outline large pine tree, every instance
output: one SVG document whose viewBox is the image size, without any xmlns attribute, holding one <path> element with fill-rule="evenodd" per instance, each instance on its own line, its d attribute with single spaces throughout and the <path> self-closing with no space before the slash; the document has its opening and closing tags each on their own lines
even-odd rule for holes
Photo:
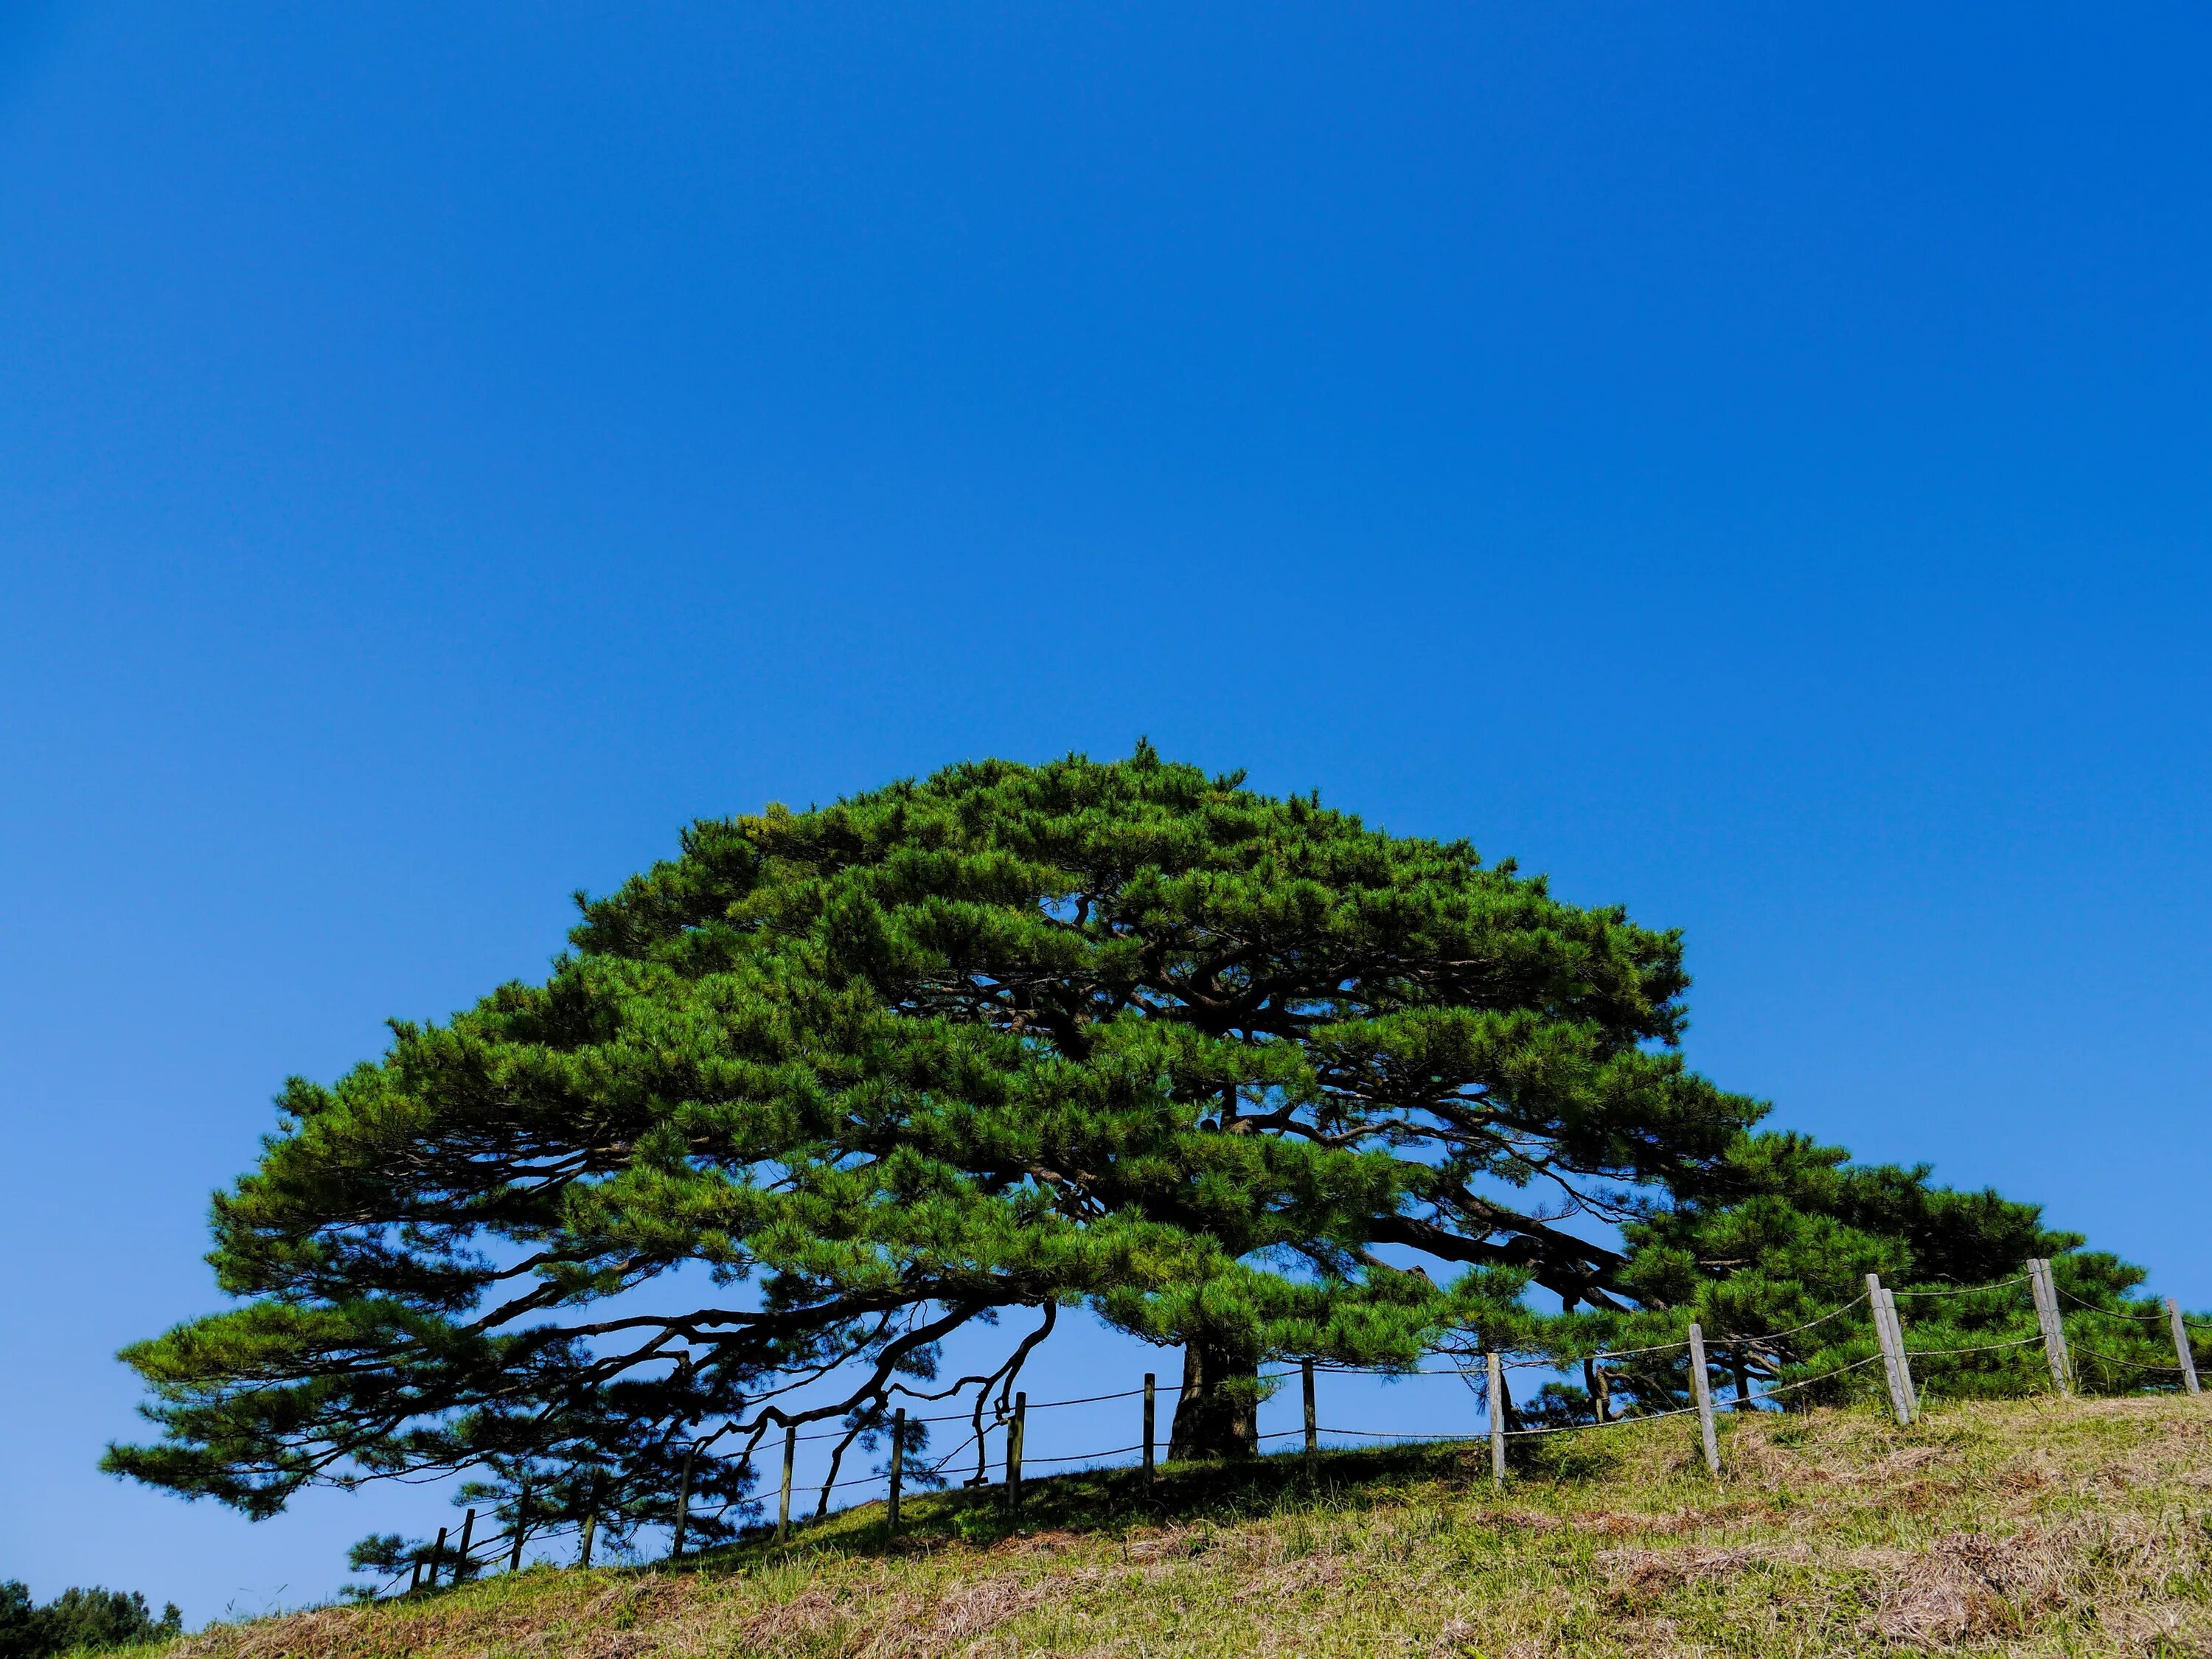
<svg viewBox="0 0 2212 1659">
<path fill-rule="evenodd" d="M 1681 941 L 1608 908 L 1577 908 L 1463 843 L 1389 836 L 1308 799 L 1274 799 L 1140 749 L 1125 762 L 967 764 L 822 808 L 694 824 L 677 858 L 592 901 L 546 982 L 504 986 L 444 1025 L 397 1024 L 388 1053 L 327 1087 L 295 1079 L 258 1167 L 216 1200 L 214 1265 L 236 1305 L 128 1351 L 152 1389 L 156 1443 L 111 1449 L 112 1468 L 266 1514 L 301 1486 L 465 1465 L 574 1489 L 652 1519 L 684 1459 L 708 1489 L 741 1491 L 757 1443 L 787 1422 L 830 1421 L 864 1437 L 898 1400 L 1006 1391 L 1036 1337 L 1069 1304 L 1183 1354 L 1172 1455 L 1243 1454 L 1264 1357 L 1405 1364 L 1443 1332 L 1533 1341 L 1532 1285 L 1583 1319 L 1633 1319 L 1728 1276 L 1698 1242 L 1754 1200 L 1802 1219 L 1825 1164 L 1800 1154 L 1785 1179 L 1748 1132 L 1763 1109 L 1684 1067 Z M 947 1336 L 1009 1316 L 1004 1360 L 967 1379 L 935 1375 Z"/>
</svg>

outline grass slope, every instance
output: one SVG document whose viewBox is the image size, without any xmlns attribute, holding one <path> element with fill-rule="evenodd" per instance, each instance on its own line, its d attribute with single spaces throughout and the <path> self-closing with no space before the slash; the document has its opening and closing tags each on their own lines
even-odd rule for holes
<svg viewBox="0 0 2212 1659">
<path fill-rule="evenodd" d="M 788 1547 L 738 1546 L 685 1566 L 527 1571 L 398 1603 L 306 1613 L 204 1632 L 165 1649 L 169 1659 L 480 1659 L 530 1656 L 915 1658 L 939 1655 L 1245 1656 L 1824 1656 L 1884 1651 L 2026 1656 L 2212 1656 L 2212 1401 L 2139 1399 L 1952 1404 L 1903 1431 L 1864 1408 L 1729 1423 L 1724 1486 L 1706 1480 L 1685 1419 L 1528 1442 L 1507 1490 L 1493 1492 L 1482 1448 L 1334 1454 L 1310 1487 L 1292 1458 L 1238 1473 L 1196 1467 L 1168 1471 L 1153 1498 L 1124 1474 L 1075 1475 L 1035 1484 L 1018 1529 L 986 1506 L 948 1496 L 909 1502 L 909 1532 L 891 1546 L 875 1506 L 811 1525 Z"/>
</svg>

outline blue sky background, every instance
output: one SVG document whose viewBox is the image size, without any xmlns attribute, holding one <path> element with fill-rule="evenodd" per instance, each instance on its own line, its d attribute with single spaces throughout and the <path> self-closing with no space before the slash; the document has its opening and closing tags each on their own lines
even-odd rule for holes
<svg viewBox="0 0 2212 1659">
<path fill-rule="evenodd" d="M 2212 341 L 2206 17 L 2191 8 L 660 6 L 75 7 L 23 3 L 0 15 L 0 1577 L 128 1585 L 204 1617 L 328 1595 L 353 1537 L 442 1519 L 429 1492 L 318 1498 L 264 1526 L 106 1480 L 92 1465 L 137 1397 L 112 1350 L 214 1301 L 202 1262 L 206 1194 L 248 1164 L 287 1073 L 326 1079 L 379 1048 L 386 1016 L 438 1017 L 559 949 L 573 888 L 603 890 L 671 848 L 690 817 L 824 799 L 964 757 L 1162 750 L 1551 872 L 1562 894 L 1688 930 L 1695 1065 L 1821 1136 L 2027 1198 L 2208 1306 L 2207 507 Z M 1072 1332 L 1032 1391 L 1141 1370 L 1139 1356 Z"/>
</svg>

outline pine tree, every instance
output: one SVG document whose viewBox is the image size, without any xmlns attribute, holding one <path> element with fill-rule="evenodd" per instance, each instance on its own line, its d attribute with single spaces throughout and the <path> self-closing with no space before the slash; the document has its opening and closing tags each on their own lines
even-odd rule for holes
<svg viewBox="0 0 2212 1659">
<path fill-rule="evenodd" d="M 1686 986 L 1679 935 L 1636 927 L 1620 908 L 1581 908 L 1465 844 L 1387 835 L 1308 798 L 1273 799 L 1140 749 L 1124 762 L 968 764 L 800 814 L 784 810 L 692 825 L 679 856 L 592 901 L 544 983 L 506 985 L 445 1024 L 396 1024 L 388 1052 L 327 1087 L 295 1079 L 259 1165 L 215 1202 L 217 1280 L 240 1304 L 125 1351 L 150 1386 L 157 1443 L 110 1448 L 110 1468 L 266 1514 L 301 1487 L 456 1467 L 612 1482 L 629 1515 L 667 1513 L 681 1467 L 725 1496 L 743 1492 L 763 1442 L 793 1422 L 839 1425 L 839 1453 L 877 1431 L 894 1400 L 1008 1397 L 1023 1360 L 1066 1305 L 1184 1354 L 1171 1456 L 1244 1455 L 1267 1357 L 1403 1366 L 1444 1338 L 1553 1346 L 1683 1304 L 1725 1277 L 1698 1231 L 1748 1223 L 1759 1203 L 1840 1202 L 1807 1178 L 1779 1196 L 1758 1190 L 1760 1104 L 1689 1073 L 1677 1053 Z M 944 1340 L 1005 1320 L 1004 1357 L 972 1376 L 938 1377 Z M 1547 1322 L 1523 1298 L 1534 1286 L 1570 1310 Z"/>
</svg>

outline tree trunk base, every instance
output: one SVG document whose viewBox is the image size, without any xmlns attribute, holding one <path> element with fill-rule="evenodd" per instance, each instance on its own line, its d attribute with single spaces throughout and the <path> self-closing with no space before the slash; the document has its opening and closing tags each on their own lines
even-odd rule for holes
<svg viewBox="0 0 2212 1659">
<path fill-rule="evenodd" d="M 1174 1461 L 1199 1458 L 1244 1459 L 1257 1455 L 1256 1407 L 1258 1395 L 1257 1354 L 1243 1345 L 1195 1338 L 1185 1346 L 1182 1384 L 1174 1418 L 1168 1457 Z"/>
</svg>

